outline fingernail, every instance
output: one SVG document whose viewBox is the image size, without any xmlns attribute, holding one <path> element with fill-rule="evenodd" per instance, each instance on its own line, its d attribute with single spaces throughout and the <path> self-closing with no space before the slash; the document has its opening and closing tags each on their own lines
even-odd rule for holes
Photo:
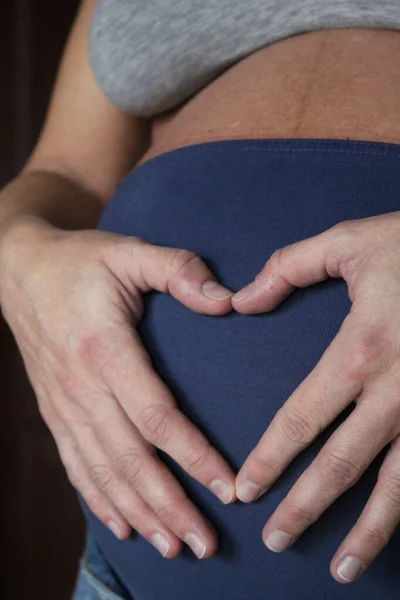
<svg viewBox="0 0 400 600">
<path fill-rule="evenodd" d="M 250 481 L 245 481 L 238 484 L 236 492 L 239 499 L 243 502 L 251 502 L 258 498 L 263 492 L 263 488 L 260 486 Z"/>
<path fill-rule="evenodd" d="M 295 540 L 295 536 L 290 535 L 283 531 L 279 530 L 275 530 L 270 533 L 265 541 L 266 546 L 273 552 L 281 552 L 285 550 L 290 547 Z"/>
<path fill-rule="evenodd" d="M 117 522 L 113 520 L 109 520 L 107 523 L 107 524 L 109 528 L 116 537 L 120 539 L 122 536 L 121 528 Z"/>
<path fill-rule="evenodd" d="M 202 291 L 205 296 L 212 299 L 222 300 L 231 297 L 233 294 L 233 292 L 227 288 L 216 282 L 211 280 L 204 282 L 202 287 Z"/>
<path fill-rule="evenodd" d="M 206 546 L 204 542 L 198 534 L 188 533 L 184 537 L 184 541 L 188 544 L 196 556 L 200 559 L 205 555 L 206 550 Z"/>
<path fill-rule="evenodd" d="M 232 486 L 219 479 L 214 479 L 209 486 L 209 487 L 221 501 L 226 504 L 230 503 L 232 499 L 234 494 L 234 490 Z"/>
<path fill-rule="evenodd" d="M 240 301 L 248 297 L 249 297 L 255 292 L 256 288 L 256 282 L 254 281 L 246 286 L 236 294 L 234 295 L 232 299 L 236 302 Z"/>
<path fill-rule="evenodd" d="M 339 564 L 337 568 L 337 573 L 342 580 L 349 582 L 353 582 L 361 575 L 365 568 L 364 564 L 358 559 L 354 557 L 350 556 L 346 556 Z"/>
<path fill-rule="evenodd" d="M 168 553 L 170 546 L 168 540 L 165 535 L 162 534 L 158 532 L 151 536 L 151 541 L 155 548 L 161 553 L 163 557 L 166 557 Z"/>
</svg>

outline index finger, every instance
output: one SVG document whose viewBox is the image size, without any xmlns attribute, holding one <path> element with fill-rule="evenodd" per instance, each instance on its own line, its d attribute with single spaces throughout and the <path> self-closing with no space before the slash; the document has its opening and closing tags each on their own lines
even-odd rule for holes
<svg viewBox="0 0 400 600">
<path fill-rule="evenodd" d="M 108 350 L 111 359 L 104 362 L 103 377 L 127 415 L 147 441 L 170 456 L 189 474 L 215 494 L 223 503 L 227 504 L 235 500 L 235 475 L 232 469 L 206 438 L 177 407 L 176 401 L 168 388 L 154 370 L 149 357 L 143 346 L 138 333 L 134 330 L 129 330 L 118 338 L 117 348 Z"/>
<path fill-rule="evenodd" d="M 236 495 L 242 502 L 250 502 L 260 497 L 284 471 L 293 459 L 304 449 L 313 442 L 320 433 L 362 392 L 362 382 L 353 376 L 346 365 L 345 356 L 349 353 L 342 351 L 346 344 L 347 332 L 344 325 L 324 353 L 318 364 L 297 388 L 277 413 L 257 445 L 249 455 L 239 472 L 236 481 Z"/>
</svg>

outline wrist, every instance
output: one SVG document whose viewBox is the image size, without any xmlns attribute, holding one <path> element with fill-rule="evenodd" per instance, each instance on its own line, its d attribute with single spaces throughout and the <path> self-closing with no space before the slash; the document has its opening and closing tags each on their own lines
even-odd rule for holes
<svg viewBox="0 0 400 600">
<path fill-rule="evenodd" d="M 26 215 L 36 216 L 61 229 L 72 230 L 94 228 L 104 206 L 104 200 L 84 188 L 77 182 L 58 173 L 47 171 L 24 171 L 15 179 L 8 184 L 0 193 L 0 229 L 9 222 Z"/>
<path fill-rule="evenodd" d="M 47 240 L 63 233 L 63 232 L 43 219 L 33 214 L 25 213 L 12 216 L 0 225 L 0 292 L 3 285 L 7 280 L 9 275 L 13 273 L 22 273 L 24 265 L 29 264 L 38 252 L 41 244 Z"/>
</svg>

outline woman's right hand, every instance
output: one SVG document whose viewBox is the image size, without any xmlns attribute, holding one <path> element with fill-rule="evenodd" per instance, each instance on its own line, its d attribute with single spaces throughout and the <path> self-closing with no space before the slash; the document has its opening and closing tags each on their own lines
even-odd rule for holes
<svg viewBox="0 0 400 600">
<path fill-rule="evenodd" d="M 3 233 L 0 246 L 0 299 L 2 310 L 18 344 L 43 417 L 52 433 L 72 485 L 78 489 L 95 515 L 121 539 L 128 536 L 131 526 L 147 539 L 166 557 L 175 557 L 179 553 L 183 539 L 199 558 L 211 556 L 216 548 L 216 536 L 210 525 L 191 502 L 169 470 L 157 457 L 156 448 L 163 450 L 197 480 L 216 494 L 225 503 L 233 501 L 235 476 L 231 468 L 188 419 L 180 412 L 170 391 L 154 371 L 136 329 L 143 312 L 142 294 L 154 290 L 171 294 L 193 311 L 213 315 L 223 315 L 231 310 L 231 292 L 218 284 L 204 263 L 190 251 L 154 246 L 138 238 L 91 230 L 69 232 L 57 229 L 37 217 L 18 217 Z"/>
</svg>

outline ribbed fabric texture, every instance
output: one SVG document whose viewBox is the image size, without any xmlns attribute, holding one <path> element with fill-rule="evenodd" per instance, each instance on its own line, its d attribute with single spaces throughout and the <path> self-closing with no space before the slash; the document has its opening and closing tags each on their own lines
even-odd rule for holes
<svg viewBox="0 0 400 600">
<path fill-rule="evenodd" d="M 89 53 L 94 74 L 100 86 L 113 102 L 124 110 L 143 116 L 153 116 L 177 105 L 198 91 L 235 62 L 266 45 L 289 36 L 313 30 L 350 27 L 400 29 L 400 0 L 99 0 L 94 13 L 90 36 Z"/>
</svg>

